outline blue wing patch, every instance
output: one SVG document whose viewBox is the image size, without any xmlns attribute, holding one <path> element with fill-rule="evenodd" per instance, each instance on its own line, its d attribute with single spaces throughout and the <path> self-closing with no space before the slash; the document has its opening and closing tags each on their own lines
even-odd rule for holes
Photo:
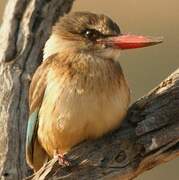
<svg viewBox="0 0 179 180">
<path fill-rule="evenodd" d="M 36 110 L 36 111 L 32 113 L 29 117 L 27 129 L 26 140 L 26 155 L 29 162 L 32 163 L 33 161 L 33 153 L 34 145 L 34 141 L 37 135 L 38 123 L 38 110 Z"/>
</svg>

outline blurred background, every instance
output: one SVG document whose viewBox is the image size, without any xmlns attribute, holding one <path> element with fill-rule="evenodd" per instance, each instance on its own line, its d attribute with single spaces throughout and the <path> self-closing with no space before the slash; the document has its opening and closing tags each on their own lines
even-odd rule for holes
<svg viewBox="0 0 179 180">
<path fill-rule="evenodd" d="M 171 73 L 179 67 L 179 0 L 152 0 L 148 1 L 140 0 L 127 0 L 123 1 L 111 0 L 76 0 L 73 7 L 72 11 L 83 11 L 85 10 L 97 13 L 102 13 L 109 16 L 118 23 L 122 31 L 125 32 L 153 36 L 164 36 L 164 43 L 157 46 L 134 50 L 123 51 L 121 57 L 121 64 L 128 80 L 132 91 L 132 101 L 134 101 L 145 94 L 159 83 Z M 145 173 L 136 179 L 139 180 L 178 180 L 179 178 L 179 173 L 178 169 L 179 165 L 179 159 L 175 160 L 159 166 Z M 0 23 L 1 23 L 3 11 L 7 0 L 0 0 Z"/>
</svg>

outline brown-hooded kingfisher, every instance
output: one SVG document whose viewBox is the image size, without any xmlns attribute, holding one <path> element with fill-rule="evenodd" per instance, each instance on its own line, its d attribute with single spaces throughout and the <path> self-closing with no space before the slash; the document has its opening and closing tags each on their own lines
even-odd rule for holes
<svg viewBox="0 0 179 180">
<path fill-rule="evenodd" d="M 30 86 L 29 99 L 29 105 L 30 111 L 27 131 L 26 146 L 26 156 L 28 165 L 36 171 L 46 162 L 54 156 L 58 156 L 62 163 L 66 162 L 64 156 L 73 146 L 87 139 L 95 139 L 114 129 L 118 128 L 127 112 L 130 101 L 130 91 L 119 62 L 120 51 L 124 49 L 130 49 L 143 47 L 157 44 L 161 42 L 161 38 L 154 38 L 121 33 L 119 26 L 108 17 L 104 15 L 99 15 L 88 12 L 77 12 L 66 15 L 60 19 L 53 28 L 52 33 L 44 48 L 44 62 L 39 66 L 34 75 Z"/>
</svg>

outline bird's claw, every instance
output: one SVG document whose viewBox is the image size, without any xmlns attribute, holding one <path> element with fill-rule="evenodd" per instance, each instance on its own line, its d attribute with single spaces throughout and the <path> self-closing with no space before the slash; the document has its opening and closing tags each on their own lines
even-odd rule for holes
<svg viewBox="0 0 179 180">
<path fill-rule="evenodd" d="M 54 155 L 58 158 L 59 165 L 64 166 L 62 167 L 66 167 L 71 166 L 71 162 L 69 160 L 65 155 L 57 154 L 58 155 Z"/>
</svg>

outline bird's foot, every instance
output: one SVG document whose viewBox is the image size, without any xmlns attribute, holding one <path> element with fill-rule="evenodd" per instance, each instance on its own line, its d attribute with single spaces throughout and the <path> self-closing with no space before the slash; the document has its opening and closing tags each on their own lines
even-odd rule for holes
<svg viewBox="0 0 179 180">
<path fill-rule="evenodd" d="M 71 166 L 71 163 L 68 158 L 64 155 L 60 154 L 57 154 L 54 156 L 58 158 L 58 161 L 60 165 L 65 167 L 70 166 Z"/>
</svg>

